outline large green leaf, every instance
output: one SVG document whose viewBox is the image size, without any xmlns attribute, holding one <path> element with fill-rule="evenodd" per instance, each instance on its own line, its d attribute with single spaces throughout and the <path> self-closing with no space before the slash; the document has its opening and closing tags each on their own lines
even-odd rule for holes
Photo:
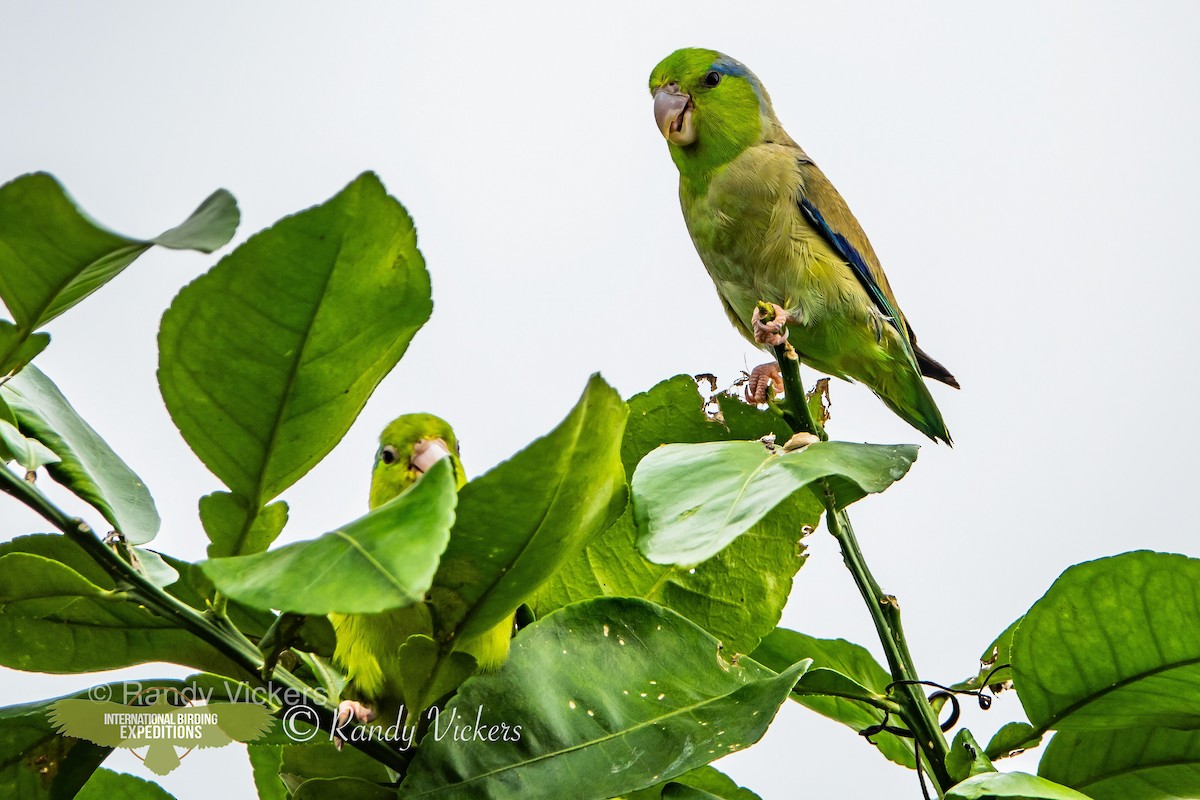
<svg viewBox="0 0 1200 800">
<path fill-rule="evenodd" d="M 599 375 L 593 375 L 575 408 L 554 430 L 486 474 L 468 483 L 460 492 L 457 518 L 430 595 L 439 634 L 461 638 L 485 632 L 506 618 L 565 562 L 572 558 L 611 524 L 625 504 L 626 494 L 624 474 L 619 455 L 627 408 L 617 393 Z"/>
<path fill-rule="evenodd" d="M 54 699 L 0 709 L 0 796 L 25 800 L 71 800 L 111 750 L 83 740 L 58 735 L 48 721 L 47 708 Z"/>
<path fill-rule="evenodd" d="M 76 797 L 76 800 L 173 800 L 173 796 L 153 782 L 128 774 L 115 772 L 105 769 L 98 769 L 91 777 Z"/>
<path fill-rule="evenodd" d="M 1200 797 L 1200 731 L 1142 728 L 1123 728 L 1105 731 L 1060 732 L 1050 741 L 1040 762 L 1038 772 L 1042 777 L 1080 790 L 1095 800 L 1168 800 Z"/>
<path fill-rule="evenodd" d="M 96 589 L 113 590 L 113 580 L 79 547 L 61 535 L 40 534 L 20 537 L 0 545 L 0 563 L 5 567 L 0 579 L 5 587 L 6 604 L 0 613 L 0 664 L 21 670 L 56 673 L 82 673 L 158 661 L 174 662 L 225 675 L 242 675 L 241 670 L 206 643 L 135 603 L 96 598 Z M 65 591 L 62 587 L 71 582 L 77 583 L 79 594 L 47 597 L 47 591 Z M 10 554 L 23 554 L 19 561 L 3 560 Z"/>
<path fill-rule="evenodd" d="M 159 528 L 160 520 L 152 498 L 143 482 L 78 414 L 51 380 L 37 368 L 30 366 L 0 386 L 0 396 L 14 414 L 23 433 L 40 441 L 59 457 L 60 461 L 46 467 L 52 477 L 95 508 L 132 544 L 142 544 L 153 539 Z"/>
<path fill-rule="evenodd" d="M 1018 800 L 1091 800 L 1087 796 L 1067 787 L 1052 782 L 1043 778 L 1019 772 L 1002 773 L 990 772 L 973 776 L 952 788 L 945 796 L 945 800 L 988 800 L 1003 798 L 1014 798 Z"/>
<path fill-rule="evenodd" d="M 792 699 L 821 714 L 844 724 L 857 732 L 879 724 L 883 718 L 883 711 L 866 702 L 853 698 L 853 685 L 879 699 L 887 697 L 891 676 L 864 647 L 841 639 L 821 639 L 783 628 L 777 628 L 764 638 L 752 655 L 755 660 L 776 671 L 805 658 L 812 659 L 812 665 L 793 690 Z M 870 740 L 888 760 L 910 768 L 915 766 L 912 741 L 887 732 L 872 735 Z M 817 683 L 829 671 L 843 676 L 853 684 L 839 686 L 833 681 Z M 823 688 L 831 694 L 822 694 Z"/>
<path fill-rule="evenodd" d="M 429 278 L 417 246 L 413 223 L 399 202 L 387 195 L 376 175 L 366 172 L 327 203 L 284 219 L 250 239 L 178 294 L 163 318 L 159 336 L 159 383 L 166 406 L 187 442 L 213 473 L 257 511 L 320 461 L 345 434 L 379 381 L 393 368 L 431 312 Z M 250 530 L 230 534 L 239 539 Z M 230 552 L 245 552 L 235 543 Z"/>
<path fill-rule="evenodd" d="M 455 517 L 456 489 L 450 460 L 442 460 L 402 494 L 342 528 L 313 539 L 255 555 L 213 559 L 200 566 L 219 591 L 251 607 L 304 614 L 351 613 L 375 613 L 419 603 L 430 588 Z"/>
<path fill-rule="evenodd" d="M 288 520 L 288 506 L 283 500 L 272 503 L 260 509 L 251 509 L 246 499 L 228 492 L 215 492 L 200 498 L 199 505 L 201 521 L 210 541 L 208 552 L 209 558 L 218 558 L 236 555 L 250 555 L 266 551 L 282 531 Z"/>
<path fill-rule="evenodd" d="M 693 568 L 648 562 L 635 547 L 636 529 L 628 511 L 598 539 L 570 561 L 541 589 L 532 604 L 539 617 L 574 601 L 605 595 L 641 597 L 677 611 L 720 639 L 729 653 L 750 653 L 762 637 L 775 627 L 791 590 L 793 577 L 804 561 L 802 536 L 817 525 L 822 508 L 813 495 L 804 492 L 791 498 L 713 558 Z M 645 454 L 667 442 L 690 442 L 755 439 L 769 434 L 784 442 L 792 434 L 778 415 L 760 411 L 732 397 L 719 398 L 720 420 L 709 419 L 692 377 L 676 376 L 629 400 L 630 413 L 620 456 L 629 475 Z"/>
<path fill-rule="evenodd" d="M 55 178 L 42 172 L 20 177 L 0 187 L 0 297 L 13 316 L 17 325 L 0 327 L 0 376 L 29 359 L 48 341 L 44 334 L 32 339 L 34 331 L 94 292 L 153 245 L 210 252 L 229 242 L 240 219 L 234 198 L 223 189 L 212 194 L 184 223 L 149 240 L 127 238 L 97 226 L 78 209 Z"/>
<path fill-rule="evenodd" d="M 752 791 L 739 785 L 728 776 L 711 766 L 705 766 L 677 776 L 673 779 L 623 796 L 623 800 L 680 800 L 687 797 L 703 799 L 714 798 L 718 800 L 762 800 Z"/>
<path fill-rule="evenodd" d="M 499 671 L 470 678 L 437 717 L 421 745 L 401 789 L 405 798 L 518 798 L 535 797 L 609 798 L 672 778 L 758 741 L 808 663 L 804 662 L 779 675 L 746 658 L 728 662 L 713 637 L 672 611 L 635 599 L 602 598 L 568 606 L 535 623 L 514 640 L 511 657 Z M 487 732 L 492 741 L 454 736 L 466 726 Z"/>
<path fill-rule="evenodd" d="M 1065 571 L 1027 613 L 1017 629 L 1012 650 L 1014 682 L 1030 723 L 1039 729 L 1078 730 L 1141 726 L 1200 729 L 1200 565 L 1200 561 L 1177 555 L 1138 551 L 1073 566 Z"/>
<path fill-rule="evenodd" d="M 777 446 L 754 442 L 718 442 L 695 444 L 669 444 L 650 452 L 639 464 L 631 483 L 635 519 L 639 532 L 639 546 L 650 561 L 662 564 L 696 564 L 708 559 L 754 525 L 788 497 L 809 486 L 821 498 L 828 488 L 832 504 L 842 508 L 870 493 L 880 492 L 905 475 L 918 453 L 914 445 L 874 445 L 823 441 L 790 453 Z"/>
</svg>

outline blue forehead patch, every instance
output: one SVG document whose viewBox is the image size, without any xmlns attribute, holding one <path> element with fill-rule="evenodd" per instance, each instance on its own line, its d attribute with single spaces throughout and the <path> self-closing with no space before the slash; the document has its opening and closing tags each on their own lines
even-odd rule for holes
<svg viewBox="0 0 1200 800">
<path fill-rule="evenodd" d="M 713 63 L 712 69 L 726 76 L 745 78 L 749 82 L 760 102 L 760 107 L 765 114 L 766 110 L 766 102 L 760 81 L 744 64 L 727 56 L 722 56 Z"/>
</svg>

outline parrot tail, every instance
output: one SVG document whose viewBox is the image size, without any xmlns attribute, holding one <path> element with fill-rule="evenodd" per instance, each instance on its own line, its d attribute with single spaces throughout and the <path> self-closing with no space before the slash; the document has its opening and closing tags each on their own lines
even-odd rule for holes
<svg viewBox="0 0 1200 800">
<path fill-rule="evenodd" d="M 952 439 L 940 411 L 923 379 L 918 375 L 911 373 L 912 378 L 889 397 L 876 390 L 877 396 L 896 413 L 924 434 L 935 441 L 940 441 L 952 446 Z"/>
<path fill-rule="evenodd" d="M 957 389 L 961 388 L 957 380 L 949 370 L 926 353 L 913 342 L 913 348 L 917 363 L 922 375 L 938 381 Z"/>
</svg>

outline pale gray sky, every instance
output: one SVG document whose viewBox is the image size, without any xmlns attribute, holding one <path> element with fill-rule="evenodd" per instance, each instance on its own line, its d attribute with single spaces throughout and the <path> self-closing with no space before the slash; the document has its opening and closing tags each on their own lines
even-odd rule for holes
<svg viewBox="0 0 1200 800">
<path fill-rule="evenodd" d="M 684 228 L 676 197 L 676 172 L 652 120 L 647 73 L 677 46 L 715 47 L 743 61 L 762 78 L 786 127 L 835 182 L 864 226 L 924 347 L 959 376 L 963 392 L 933 387 L 957 447 L 926 446 L 909 478 L 853 510 L 862 545 L 884 588 L 899 597 L 922 676 L 947 683 L 972 673 L 978 652 L 1073 562 L 1144 547 L 1197 555 L 1191 446 L 1197 437 L 1195 348 L 1197 268 L 1191 233 L 1200 217 L 1199 7 L 1189 2 L 831 3 L 602 3 L 585 10 L 569 3 L 86 3 L 0 1 L 0 181 L 37 169 L 55 173 L 93 217 L 123 234 L 151 235 L 178 222 L 220 185 L 236 194 L 244 216 L 237 242 L 282 216 L 327 199 L 364 169 L 374 169 L 414 216 L 434 284 L 435 316 L 333 455 L 285 495 L 293 510 L 285 541 L 315 535 L 362 512 L 375 433 L 398 412 L 429 409 L 455 422 L 469 473 L 478 474 L 556 424 L 597 369 L 628 396 L 678 372 L 715 372 L 726 382 L 761 358 L 730 328 Z M 175 292 L 216 258 L 152 251 L 100 293 L 50 326 L 54 341 L 38 363 L 152 488 L 165 521 L 157 546 L 180 557 L 201 558 L 205 546 L 194 504 L 219 484 L 188 451 L 162 407 L 155 381 L 157 321 Z M 911 774 L 886 762 L 851 731 L 788 703 L 762 743 L 717 765 L 764 797 L 920 797 Z M 879 650 L 867 615 L 828 535 L 818 533 L 782 623 L 817 636 L 843 636 Z M 233 747 L 194 753 L 162 783 L 181 800 L 252 797 L 245 757 Z M 918 436 L 862 387 L 835 384 L 832 434 L 849 440 L 916 441 Z M 34 676 L 5 671 L 0 703 L 23 702 L 92 685 L 94 676 Z M 981 741 L 1020 710 L 1008 695 L 988 714 L 967 711 L 966 723 Z M 9 502 L 0 504 L 5 538 L 46 527 Z M 679 310 L 674 331 L 658 327 L 663 302 Z M 149 777 L 127 754 L 108 765 Z M 144 665 L 120 674 L 157 677 L 172 670 Z"/>
</svg>

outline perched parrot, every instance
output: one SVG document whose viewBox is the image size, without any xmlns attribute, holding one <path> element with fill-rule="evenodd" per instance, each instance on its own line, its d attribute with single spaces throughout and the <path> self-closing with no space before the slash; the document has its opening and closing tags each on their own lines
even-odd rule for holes
<svg viewBox="0 0 1200 800">
<path fill-rule="evenodd" d="M 955 376 L 921 349 L 894 296 L 871 245 L 843 199 L 823 173 L 784 130 L 759 79 L 740 62 L 713 50 L 687 48 L 674 52 L 655 67 L 649 81 L 656 121 L 680 174 L 680 199 L 687 228 L 733 325 L 764 350 L 788 342 L 802 361 L 825 373 L 862 382 L 902 418 L 934 440 L 951 443 L 950 435 L 922 375 L 958 388 Z M 777 363 L 755 368 L 747 391 L 756 403 L 766 400 L 768 383 L 780 384 Z M 772 316 L 756 308 L 760 300 L 773 305 Z"/>
<path fill-rule="evenodd" d="M 350 700 L 343 702 L 339 719 L 344 722 L 352 712 L 362 723 L 374 719 L 374 709 L 382 704 L 390 710 L 401 702 L 402 695 L 399 672 L 399 649 L 411 634 L 430 634 L 432 629 L 428 606 L 422 604 L 377 614 L 329 615 L 336 634 L 335 661 L 350 678 L 346 693 L 365 702 Z M 374 509 L 399 495 L 442 458 L 450 458 L 458 489 L 467 483 L 455 435 L 448 422 L 429 414 L 408 414 L 395 419 L 382 432 L 372 471 L 369 504 Z M 511 617 L 489 631 L 461 642 L 456 649 L 473 655 L 480 670 L 497 669 L 506 660 L 514 623 Z"/>
</svg>

